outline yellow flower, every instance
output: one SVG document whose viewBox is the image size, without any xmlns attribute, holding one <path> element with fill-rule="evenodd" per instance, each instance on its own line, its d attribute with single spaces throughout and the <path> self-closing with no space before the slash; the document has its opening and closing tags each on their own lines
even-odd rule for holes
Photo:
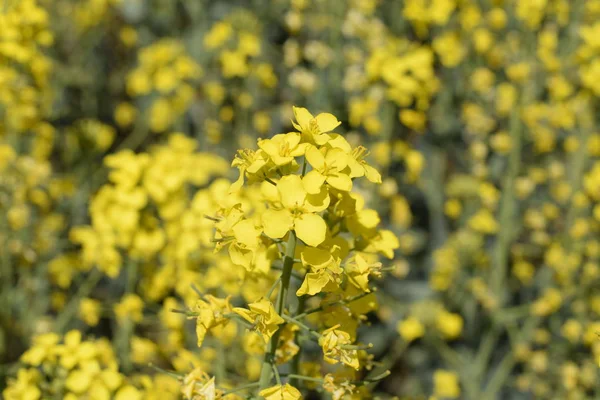
<svg viewBox="0 0 600 400">
<path fill-rule="evenodd" d="M 358 351 L 354 349 L 349 349 L 344 346 L 351 345 L 352 341 L 349 333 L 338 329 L 341 325 L 336 325 L 323 332 L 321 337 L 319 339 L 319 344 L 322 348 L 324 353 L 324 360 L 331 364 L 342 363 L 357 370 L 359 369 Z"/>
<path fill-rule="evenodd" d="M 352 178 L 365 176 L 371 182 L 380 184 L 382 181 L 380 173 L 373 167 L 367 163 L 364 159 L 370 153 L 363 146 L 359 146 L 352 150 L 348 159 L 348 165 L 350 169 L 350 177 Z"/>
<path fill-rule="evenodd" d="M 397 326 L 397 330 L 401 337 L 407 342 L 411 342 L 423 336 L 425 332 L 425 329 L 422 323 L 417 318 L 410 316 L 404 320 L 399 322 Z"/>
<path fill-rule="evenodd" d="M 303 156 L 308 145 L 307 143 L 300 143 L 301 139 L 301 135 L 294 132 L 284 134 L 279 134 L 274 136 L 270 139 L 259 140 L 258 145 L 269 157 L 272 162 L 277 166 L 282 166 L 291 163 L 296 157 Z"/>
<path fill-rule="evenodd" d="M 326 392 L 330 393 L 333 400 L 341 400 L 347 398 L 352 398 L 352 395 L 355 394 L 356 386 L 352 384 L 348 377 L 343 375 L 339 376 L 335 376 L 329 372 L 323 379 L 323 388 Z"/>
<path fill-rule="evenodd" d="M 126 294 L 121 300 L 118 304 L 114 306 L 114 311 L 117 317 L 120 322 L 129 319 L 134 322 L 139 322 L 142 320 L 143 316 L 142 312 L 144 307 L 144 303 L 140 297 L 134 294 Z"/>
<path fill-rule="evenodd" d="M 244 218 L 244 213 L 240 204 L 236 204 L 230 209 L 224 211 L 224 216 L 216 225 L 216 231 L 215 240 L 217 240 L 216 249 L 218 250 L 229 243 L 228 251 L 232 262 L 236 265 L 242 266 L 248 270 L 250 270 L 259 246 L 259 237 L 262 231 L 255 226 L 254 220 Z"/>
<path fill-rule="evenodd" d="M 302 398 L 300 391 L 294 387 L 288 384 L 283 385 L 277 385 L 260 391 L 259 395 L 265 398 L 265 400 L 298 400 Z"/>
<path fill-rule="evenodd" d="M 463 321 L 462 317 L 458 314 L 452 313 L 446 311 L 442 311 L 437 317 L 436 324 L 437 328 L 443 335 L 447 339 L 455 339 L 461 335 L 463 327 Z"/>
<path fill-rule="evenodd" d="M 245 150 L 239 150 L 232 163 L 232 166 L 238 168 L 240 172 L 238 180 L 231 185 L 230 192 L 238 192 L 244 183 L 244 179 L 247 173 L 249 178 L 256 178 L 262 169 L 267 163 L 267 156 L 265 152 L 261 150 L 257 151 L 247 149 Z"/>
<path fill-rule="evenodd" d="M 313 169 L 305 175 L 302 181 L 305 190 L 311 194 L 318 194 L 325 182 L 334 188 L 343 191 L 350 191 L 352 188 L 352 181 L 348 173 L 342 171 L 348 166 L 348 155 L 342 150 L 338 148 L 324 149 L 326 148 L 318 149 L 312 145 L 306 151 L 305 157 Z"/>
<path fill-rule="evenodd" d="M 47 360 L 51 361 L 56 359 L 56 347 L 61 338 L 55 333 L 46 333 L 33 338 L 33 346 L 21 356 L 21 361 L 22 361 L 33 366 L 38 366 Z"/>
<path fill-rule="evenodd" d="M 243 53 L 236 51 L 232 51 L 226 50 L 221 53 L 220 57 L 222 72 L 225 78 L 240 77 L 244 77 L 249 74 L 249 69 L 246 57 Z"/>
<path fill-rule="evenodd" d="M 20 368 L 17 373 L 17 379 L 8 379 L 8 387 L 1 393 L 6 400 L 37 400 L 42 398 L 42 393 L 38 386 L 39 382 L 42 378 L 40 371 L 36 369 L 26 369 Z"/>
<path fill-rule="evenodd" d="M 327 133 L 332 131 L 341 124 L 334 115 L 327 113 L 320 113 L 315 117 L 305 108 L 297 107 L 293 107 L 293 110 L 296 122 L 292 122 L 295 128 L 302 133 L 303 142 L 314 143 L 318 145 L 323 145 L 331 138 Z"/>
<path fill-rule="evenodd" d="M 81 331 L 73 330 L 67 333 L 64 337 L 64 344 L 57 347 L 57 351 L 60 355 L 60 360 L 59 364 L 66 369 L 71 369 L 79 363 L 83 364 L 86 360 L 90 360 L 95 357 L 97 353 L 96 348 L 92 342 L 81 342 Z"/>
<path fill-rule="evenodd" d="M 451 371 L 441 370 L 436 370 L 433 377 L 434 383 L 434 395 L 443 398 L 458 398 L 461 392 L 459 384 L 458 377 L 455 373 Z"/>
<path fill-rule="evenodd" d="M 369 281 L 369 277 L 372 273 L 375 276 L 381 276 L 380 270 L 382 266 L 381 262 L 369 263 L 361 254 L 357 253 L 352 261 L 347 263 L 345 270 L 348 277 L 348 281 L 357 288 L 365 292 L 370 292 L 368 285 Z"/>
<path fill-rule="evenodd" d="M 318 194 L 309 194 L 303 187 L 301 179 L 298 175 L 286 175 L 277 183 L 277 187 L 283 208 L 279 209 L 270 208 L 263 213 L 262 220 L 264 233 L 274 239 L 283 238 L 289 230 L 294 230 L 298 238 L 310 246 L 316 247 L 325 241 L 327 226 L 323 218 L 315 213 L 326 209 L 329 204 L 329 197 L 326 188 L 322 187 Z"/>
<path fill-rule="evenodd" d="M 276 364 L 284 364 L 293 359 L 295 355 L 299 352 L 300 348 L 296 342 L 296 333 L 300 328 L 296 325 L 292 324 L 288 324 L 283 327 L 280 333 L 279 338 L 279 343 L 278 347 L 276 351 L 275 358 Z"/>
<path fill-rule="evenodd" d="M 343 271 L 340 266 L 341 260 L 338 255 L 339 246 L 333 246 L 332 251 L 309 247 L 303 249 L 301 255 L 301 260 L 303 265 L 310 268 L 304 279 L 303 283 L 296 293 L 297 296 L 307 295 L 314 295 L 320 292 L 330 283 L 334 284 L 331 290 L 335 290 L 341 282 L 341 275 Z"/>
<path fill-rule="evenodd" d="M 215 400 L 217 397 L 215 382 L 214 377 L 210 377 L 198 366 L 184 377 L 181 389 L 181 393 L 186 400 Z"/>
<path fill-rule="evenodd" d="M 202 346 L 205 337 L 208 331 L 215 327 L 227 324 L 230 321 L 223 315 L 232 311 L 230 303 L 229 304 L 230 298 L 220 299 L 210 295 L 206 295 L 203 300 L 198 300 L 192 311 L 197 313 L 196 324 L 197 343 L 198 347 Z"/>
<path fill-rule="evenodd" d="M 204 36 L 204 46 L 209 49 L 214 49 L 219 47 L 230 38 L 233 33 L 233 29 L 231 25 L 227 22 L 219 21 L 213 25 L 209 32 Z"/>
<path fill-rule="evenodd" d="M 266 343 L 268 342 L 275 332 L 279 329 L 279 325 L 285 323 L 284 319 L 279 316 L 275 310 L 272 303 L 268 300 L 263 298 L 258 301 L 248 305 L 249 310 L 242 308 L 234 308 L 233 311 L 249 322 L 254 324 L 254 329 L 261 334 Z"/>
<path fill-rule="evenodd" d="M 126 385 L 121 388 L 118 391 L 115 395 L 115 400 L 142 400 L 143 396 L 142 392 L 133 386 L 131 385 Z"/>
</svg>

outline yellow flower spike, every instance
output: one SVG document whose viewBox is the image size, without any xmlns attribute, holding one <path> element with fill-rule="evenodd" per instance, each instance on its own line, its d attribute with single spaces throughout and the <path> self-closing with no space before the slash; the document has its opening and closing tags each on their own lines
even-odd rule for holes
<svg viewBox="0 0 600 400">
<path fill-rule="evenodd" d="M 249 309 L 241 308 L 234 308 L 233 311 L 249 322 L 255 325 L 254 329 L 261 334 L 267 344 L 275 332 L 279 329 L 279 325 L 285 323 L 284 319 L 279 316 L 275 310 L 272 303 L 268 300 L 263 298 L 258 301 L 248 305 Z"/>
<path fill-rule="evenodd" d="M 277 186 L 283 209 L 267 209 L 262 216 L 263 229 L 265 234 L 274 239 L 283 238 L 292 228 L 296 233 L 297 237 L 310 246 L 316 247 L 325 241 L 327 226 L 322 217 L 314 213 L 326 209 L 330 200 L 324 187 L 319 194 L 310 195 L 303 189 L 301 178 L 296 175 L 286 175 L 278 182 Z"/>
<path fill-rule="evenodd" d="M 309 143 L 300 143 L 301 139 L 301 135 L 295 132 L 291 132 L 284 134 L 279 134 L 274 136 L 270 139 L 263 139 L 258 141 L 258 146 L 266 153 L 276 166 L 282 166 L 291 163 L 296 157 L 303 156 Z"/>
<path fill-rule="evenodd" d="M 293 107 L 293 111 L 296 121 L 292 123 L 296 129 L 302 133 L 303 140 L 309 143 L 314 143 L 318 145 L 322 145 L 329 141 L 330 137 L 327 133 L 332 131 L 341 124 L 334 115 L 327 113 L 320 113 L 315 117 L 305 108 L 297 107 Z"/>
<path fill-rule="evenodd" d="M 278 385 L 271 387 L 265 389 L 259 392 L 260 397 L 261 395 L 266 400 L 301 400 L 302 396 L 299 390 L 288 384 L 283 385 Z"/>
<path fill-rule="evenodd" d="M 352 188 L 352 181 L 346 172 L 341 172 L 348 166 L 348 155 L 342 150 L 338 148 L 333 148 L 320 150 L 311 145 L 306 151 L 305 158 L 313 168 L 302 180 L 305 189 L 309 194 L 318 194 L 325 182 L 337 189 L 343 191 L 350 191 Z"/>
</svg>

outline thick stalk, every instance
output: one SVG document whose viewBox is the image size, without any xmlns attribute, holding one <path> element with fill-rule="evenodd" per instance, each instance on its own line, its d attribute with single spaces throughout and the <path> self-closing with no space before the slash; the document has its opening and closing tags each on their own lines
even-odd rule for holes
<svg viewBox="0 0 600 400">
<path fill-rule="evenodd" d="M 296 236 L 294 231 L 290 231 L 283 263 L 283 269 L 281 277 L 281 287 L 277 299 L 276 310 L 279 315 L 282 315 L 286 304 L 287 295 L 292 274 L 296 244 Z M 275 363 L 275 355 L 278 345 L 279 338 L 283 324 L 271 338 L 269 350 L 265 355 L 261 371 L 259 386 L 259 391 L 269 387 L 272 379 L 272 367 Z"/>
</svg>

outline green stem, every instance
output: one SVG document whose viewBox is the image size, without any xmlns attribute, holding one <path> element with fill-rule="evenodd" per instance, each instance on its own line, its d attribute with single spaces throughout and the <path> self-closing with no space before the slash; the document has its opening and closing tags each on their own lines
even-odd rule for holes
<svg viewBox="0 0 600 400">
<path fill-rule="evenodd" d="M 253 388 L 259 386 L 259 382 L 255 382 L 248 384 L 237 387 L 223 392 L 223 396 L 233 393 L 248 389 Z"/>
<path fill-rule="evenodd" d="M 311 377 L 306 376 L 297 374 L 289 374 L 288 373 L 287 378 L 289 378 L 291 382 L 291 380 L 302 380 L 314 382 L 318 383 L 323 384 L 323 379 Z"/>
<path fill-rule="evenodd" d="M 297 243 L 296 236 L 294 231 L 290 231 L 286 249 L 286 253 L 284 257 L 283 270 L 281 276 L 281 287 L 277 299 L 276 310 L 279 315 L 283 317 L 283 313 L 286 302 L 293 266 L 296 244 Z M 281 325 L 280 327 L 271 339 L 269 351 L 265 355 L 261 371 L 259 383 L 259 391 L 269 387 L 272 379 L 272 366 L 275 365 L 275 355 L 278 345 L 279 338 L 284 325 Z"/>
<path fill-rule="evenodd" d="M 60 333 L 64 331 L 76 313 L 78 309 L 80 301 L 85 297 L 87 297 L 95 287 L 102 277 L 103 275 L 102 271 L 95 268 L 90 273 L 85 281 L 80 285 L 78 290 L 74 297 L 69 302 L 59 315 L 57 316 L 54 328 L 54 332 Z"/>
<path fill-rule="evenodd" d="M 296 332 L 294 340 L 298 345 L 298 351 L 293 358 L 292 362 L 291 369 L 293 375 L 297 375 L 300 370 L 300 364 L 302 356 L 302 347 L 299 342 L 300 332 Z M 305 308 L 306 302 L 306 296 L 302 296 L 299 298 L 298 307 L 296 313 L 297 315 L 303 313 Z M 290 385 L 295 387 L 297 384 L 297 378 L 290 378 Z"/>
<path fill-rule="evenodd" d="M 271 300 L 270 299 L 276 287 L 280 284 L 281 280 L 281 277 L 277 278 L 269 290 L 267 294 L 267 299 Z"/>
<path fill-rule="evenodd" d="M 338 301 L 324 306 L 320 306 L 306 311 L 302 313 L 295 316 L 294 319 L 297 320 L 301 319 L 311 314 L 323 311 L 325 307 L 333 307 L 339 305 L 346 305 L 353 302 L 363 298 L 373 293 L 374 292 L 365 292 L 347 299 Z"/>
<path fill-rule="evenodd" d="M 296 319 L 287 315 L 281 315 L 282 318 L 289 323 L 295 324 L 296 325 L 302 329 L 306 331 L 317 338 L 317 339 L 321 337 L 321 335 L 317 332 L 313 330 L 309 327 Z"/>
<path fill-rule="evenodd" d="M 515 227 L 519 225 L 515 223 L 515 219 L 517 212 L 517 200 L 514 191 L 515 181 L 519 173 L 521 160 L 521 136 L 522 126 L 519 113 L 520 107 L 512 112 L 510 120 L 510 134 L 512 141 L 512 148 L 509 155 L 508 164 L 508 169 L 502 187 L 502 196 L 498 220 L 500 229 L 497 235 L 495 244 L 492 255 L 492 266 L 490 280 L 490 286 L 500 305 L 504 305 L 505 300 L 504 296 L 506 288 L 505 282 L 508 265 L 509 248 L 512 240 L 516 234 Z"/>
</svg>

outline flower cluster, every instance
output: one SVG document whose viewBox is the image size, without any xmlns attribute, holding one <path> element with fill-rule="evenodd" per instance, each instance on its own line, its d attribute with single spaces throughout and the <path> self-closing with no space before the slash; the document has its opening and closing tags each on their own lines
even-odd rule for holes
<svg viewBox="0 0 600 400">
<path fill-rule="evenodd" d="M 30 399 L 34 400 L 59 396 L 65 399 L 79 399 L 85 396 L 101 399 L 131 399 L 135 398 L 174 399 L 179 387 L 177 380 L 166 375 L 141 378 L 136 381 L 126 378 L 119 370 L 117 361 L 110 343 L 104 339 L 96 340 L 83 340 L 80 331 L 73 330 L 61 337 L 53 332 L 34 337 L 32 346 L 23 354 L 20 360 L 22 367 L 18 370 L 16 378 L 9 380 L 8 385 L 3 394 L 7 400 Z"/>
<path fill-rule="evenodd" d="M 237 322 L 248 328 L 242 340 L 246 342 L 261 338 L 261 342 L 243 347 L 250 356 L 264 356 L 256 384 L 262 397 L 300 399 L 300 392 L 289 384 L 281 385 L 279 367 L 292 363 L 292 378 L 300 373 L 300 364 L 317 362 L 308 354 L 302 354 L 304 341 L 314 341 L 321 347 L 325 364 L 340 365 L 333 373 L 345 376 L 337 385 L 360 380 L 358 375 L 349 372 L 372 367 L 362 352 L 370 346 L 358 343 L 358 328 L 364 321 L 364 314 L 377 307 L 370 281 L 381 277 L 382 265 L 378 261 L 378 253 L 391 259 L 399 244 L 393 232 L 379 228 L 380 219 L 376 211 L 365 207 L 364 199 L 352 190 L 356 179 L 363 177 L 375 183 L 381 183 L 380 174 L 364 160 L 367 153 L 364 148 L 352 148 L 343 136 L 333 132 L 340 124 L 335 115 L 324 113 L 314 116 L 304 108 L 294 107 L 294 131 L 259 140 L 257 150 L 240 150 L 232 164 L 239 169 L 239 179 L 230 186 L 231 195 L 255 187 L 260 188 L 260 194 L 254 201 L 266 203 L 266 207 L 245 211 L 240 203 L 222 207 L 214 216 L 216 249 L 226 248 L 232 263 L 247 270 L 246 280 L 261 276 L 277 276 L 270 290 L 255 294 L 256 300 L 243 307 L 232 307 L 230 298 L 221 299 L 207 294 L 186 312 L 197 324 L 198 346 L 203 345 L 209 333 L 222 340 Z M 272 386 L 273 371 L 279 386 Z"/>
<path fill-rule="evenodd" d="M 127 81 L 127 93 L 133 97 L 146 96 L 153 94 L 154 98 L 148 112 L 150 129 L 154 132 L 162 132 L 171 127 L 178 117 L 187 110 L 194 98 L 195 92 L 193 84 L 202 76 L 202 69 L 194 60 L 187 55 L 182 44 L 173 39 L 163 39 L 140 51 L 138 56 L 139 66 L 128 74 Z M 124 114 L 126 105 L 122 105 L 117 112 Z M 122 117 L 125 125 L 126 117 Z"/>
</svg>

